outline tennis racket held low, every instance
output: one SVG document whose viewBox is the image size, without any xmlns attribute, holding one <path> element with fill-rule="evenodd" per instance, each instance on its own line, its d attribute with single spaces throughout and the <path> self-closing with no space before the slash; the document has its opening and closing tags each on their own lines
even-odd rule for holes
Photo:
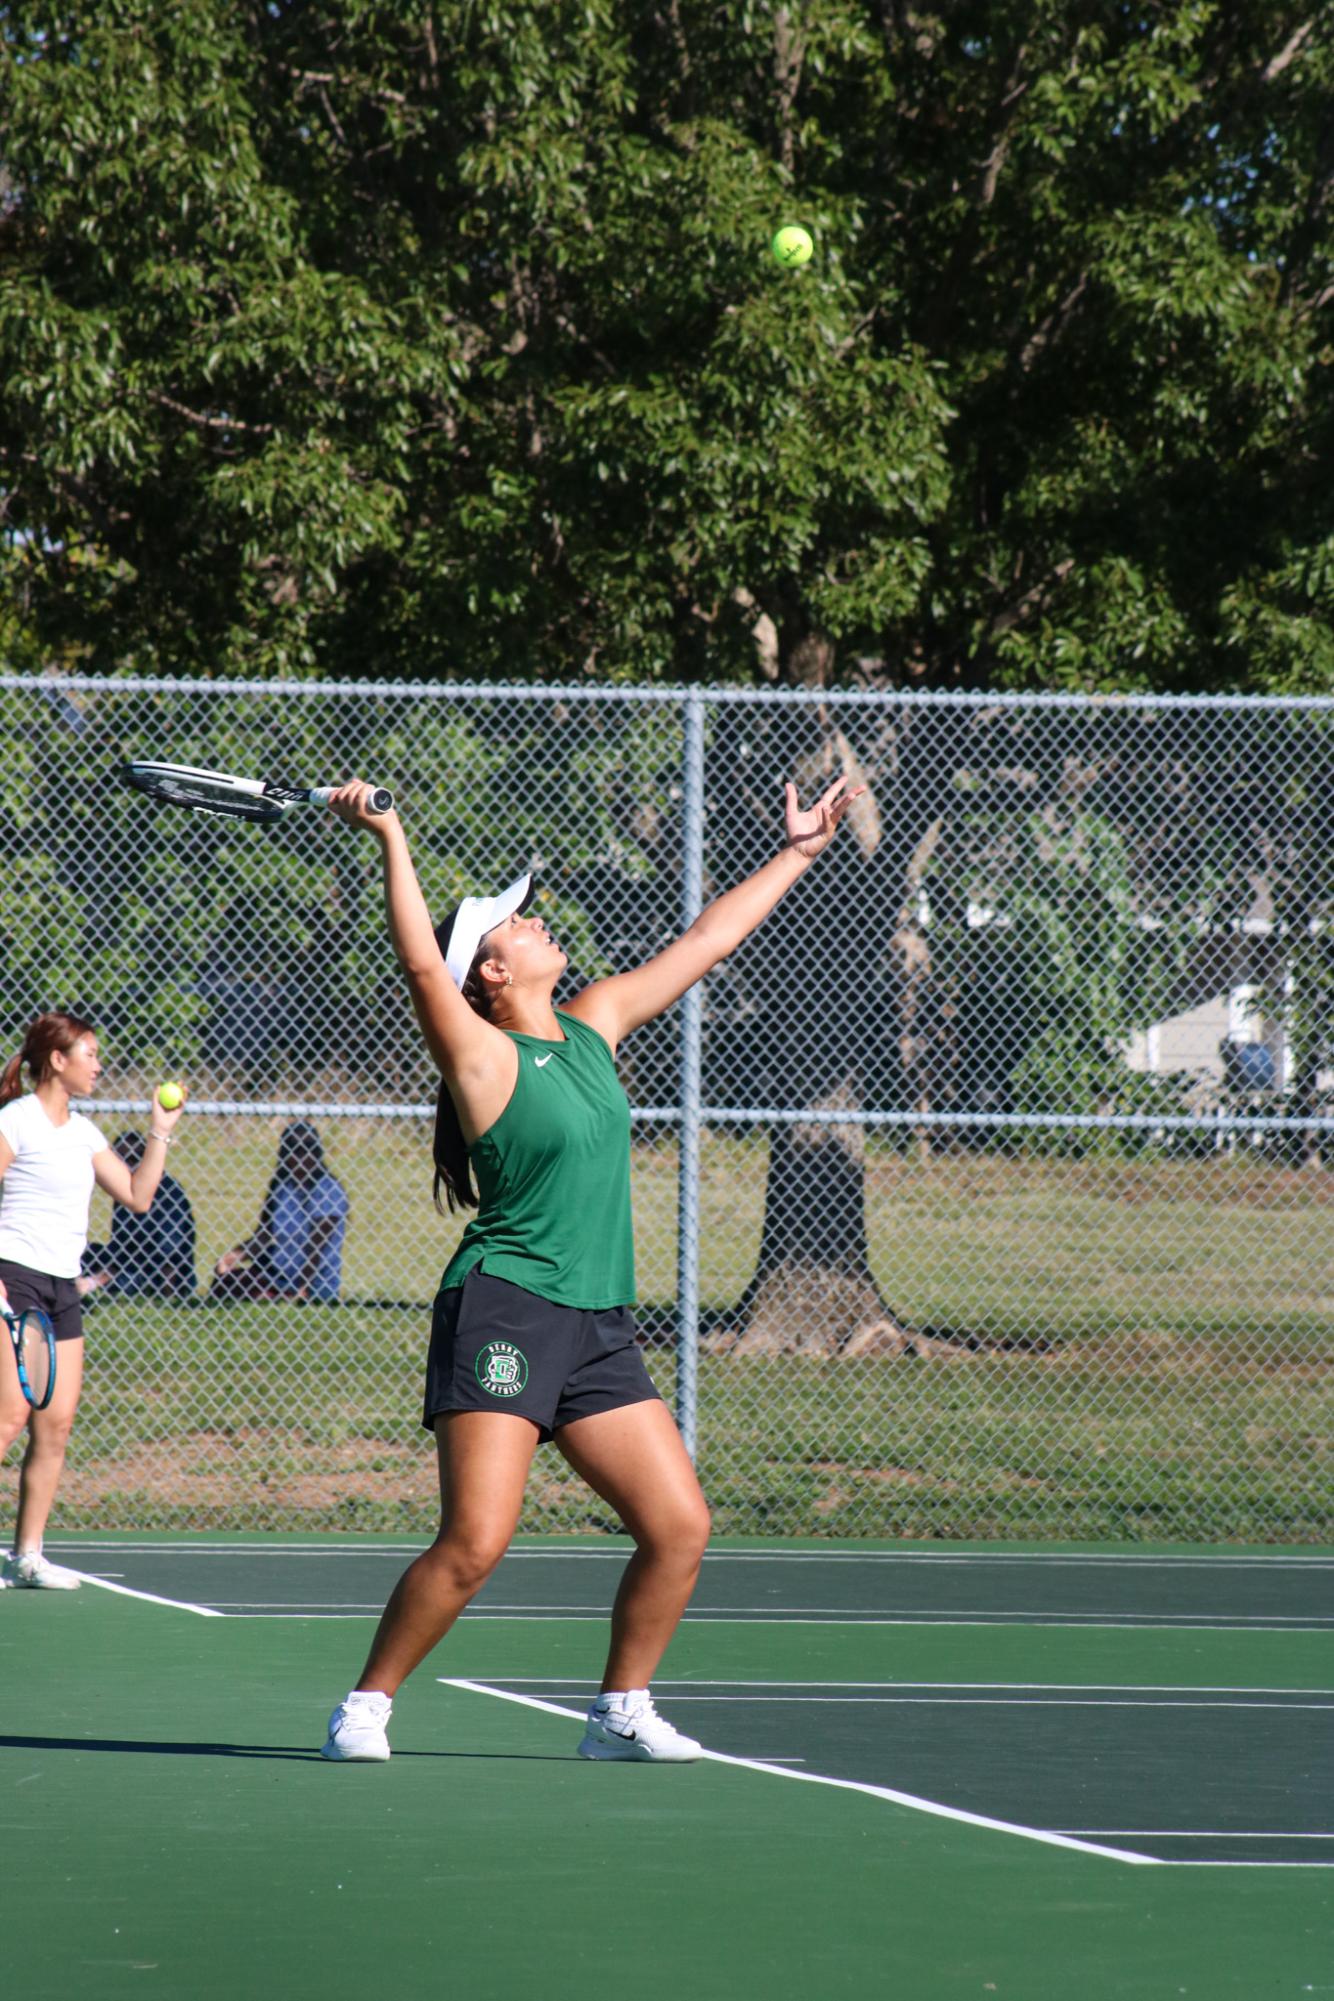
<svg viewBox="0 0 1334 2001">
<path fill-rule="evenodd" d="M 57 1350 L 52 1325 L 46 1314 L 35 1308 L 16 1313 L 6 1310 L 4 1317 L 13 1348 L 20 1389 L 31 1409 L 42 1410 L 50 1403 L 56 1382 Z"/>
</svg>

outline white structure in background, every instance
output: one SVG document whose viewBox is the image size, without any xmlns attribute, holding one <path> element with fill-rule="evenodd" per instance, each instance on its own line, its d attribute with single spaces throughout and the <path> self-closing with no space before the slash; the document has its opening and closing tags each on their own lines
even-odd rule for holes
<svg viewBox="0 0 1334 2001">
<path fill-rule="evenodd" d="M 1265 1008 L 1265 996 L 1292 995 L 1292 974 L 1284 965 L 1274 934 L 1272 902 L 1264 878 L 1254 878 L 1255 898 L 1250 914 L 1230 932 L 1202 935 L 1179 984 L 1183 1007 L 1133 1036 L 1122 1051 L 1129 1068 L 1148 1074 L 1190 1072 L 1203 1084 L 1229 1087 L 1235 1094 L 1286 1092 L 1294 1082 L 1293 1054 L 1281 1015 Z M 1319 1089 L 1330 1089 L 1334 1076 L 1323 1070 L 1316 1081 Z"/>
<path fill-rule="evenodd" d="M 1282 1023 L 1261 1012 L 1261 986 L 1245 979 L 1135 1033 L 1122 1050 L 1129 1069 L 1154 1075 L 1185 1071 L 1219 1085 L 1234 1080 L 1253 1090 L 1286 1089 L 1291 1081 L 1291 1053 Z M 1226 1047 L 1235 1052 L 1231 1066 L 1224 1057 Z"/>
</svg>

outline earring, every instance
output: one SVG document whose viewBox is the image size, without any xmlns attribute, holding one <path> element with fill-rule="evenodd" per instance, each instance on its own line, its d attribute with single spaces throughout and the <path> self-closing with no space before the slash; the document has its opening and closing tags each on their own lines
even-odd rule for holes
<svg viewBox="0 0 1334 2001">
<path fill-rule="evenodd" d="M 513 978 L 512 973 L 507 973 L 507 986 L 512 987 L 513 983 Z"/>
</svg>

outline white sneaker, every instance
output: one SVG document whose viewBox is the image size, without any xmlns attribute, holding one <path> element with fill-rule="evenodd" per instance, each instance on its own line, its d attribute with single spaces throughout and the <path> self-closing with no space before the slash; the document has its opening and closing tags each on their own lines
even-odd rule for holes
<svg viewBox="0 0 1334 2001">
<path fill-rule="evenodd" d="M 7 1588 L 26 1588 L 67 1591 L 80 1588 L 82 1579 L 72 1571 L 49 1562 L 41 1552 L 37 1551 L 7 1556 L 3 1568 L 3 1585 Z"/>
<path fill-rule="evenodd" d="M 353 1691 L 334 1710 L 329 1720 L 328 1738 L 320 1754 L 329 1761 L 387 1762 L 391 1755 L 386 1730 L 392 1711 L 392 1703 L 389 1697 L 377 1691 Z"/>
<path fill-rule="evenodd" d="M 660 1762 L 691 1762 L 701 1757 L 702 1745 L 679 1732 L 657 1714 L 647 1688 L 597 1697 L 588 1711 L 585 1736 L 577 1748 L 581 1757 L 597 1760 L 630 1760 Z"/>
</svg>

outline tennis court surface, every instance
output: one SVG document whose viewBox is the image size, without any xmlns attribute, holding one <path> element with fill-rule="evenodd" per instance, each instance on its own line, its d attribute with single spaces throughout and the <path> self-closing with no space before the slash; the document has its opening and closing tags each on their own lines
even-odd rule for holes
<svg viewBox="0 0 1334 2001">
<path fill-rule="evenodd" d="M 453 1634 L 398 1698 L 388 1767 L 328 1767 L 316 1755 L 328 1710 L 354 1678 L 386 1593 L 419 1544 L 387 1538 L 104 1535 L 49 1543 L 94 1589 L 0 1595 L 0 1656 L 11 1698 L 1 1739 L 11 1991 L 33 1996 L 470 1994 L 563 1997 L 901 1994 L 908 1998 L 1334 1995 L 1334 1552 L 723 1542 L 712 1547 L 695 1600 L 654 1688 L 661 1709 L 709 1749 L 690 1769 L 587 1765 L 574 1756 L 583 1708 L 596 1686 L 608 1607 L 629 1546 L 622 1538 L 520 1540 Z"/>
</svg>

